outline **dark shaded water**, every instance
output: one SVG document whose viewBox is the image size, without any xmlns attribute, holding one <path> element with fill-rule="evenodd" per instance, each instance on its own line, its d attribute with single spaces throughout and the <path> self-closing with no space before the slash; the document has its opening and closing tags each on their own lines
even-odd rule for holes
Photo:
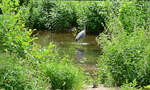
<svg viewBox="0 0 150 90">
<path fill-rule="evenodd" d="M 40 31 L 38 35 L 37 34 L 38 40 L 36 40 L 37 43 L 41 45 L 47 47 L 50 42 L 54 42 L 58 48 L 59 49 L 59 53 L 64 55 L 65 54 L 70 56 L 68 57 L 71 57 L 74 61 L 76 63 L 79 65 L 81 65 L 84 69 L 85 67 L 85 70 L 90 72 L 97 69 L 96 68 L 97 59 L 100 54 L 100 50 L 98 46 L 97 45 L 95 40 L 96 36 L 92 35 L 86 35 L 86 36 L 83 41 L 79 42 L 75 42 L 74 39 L 75 38 L 72 33 L 52 33 L 48 31 Z"/>
</svg>

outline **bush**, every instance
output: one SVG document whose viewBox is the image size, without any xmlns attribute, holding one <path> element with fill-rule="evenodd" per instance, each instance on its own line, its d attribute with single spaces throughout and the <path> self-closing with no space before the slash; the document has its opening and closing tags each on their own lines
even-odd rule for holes
<svg viewBox="0 0 150 90">
<path fill-rule="evenodd" d="M 48 48 L 43 47 L 43 48 L 36 44 L 35 44 L 33 49 L 29 52 L 28 62 L 25 63 L 27 63 L 35 69 L 39 71 L 40 72 L 40 76 L 43 76 L 47 81 L 47 77 L 50 81 L 49 82 L 51 86 L 52 89 L 61 89 L 68 90 L 73 89 L 78 90 L 82 87 L 84 83 L 83 73 L 80 69 L 80 72 L 78 67 L 77 69 L 70 60 L 71 59 L 65 58 L 61 58 L 65 56 L 58 54 L 57 50 L 56 50 L 54 45 L 52 43 L 50 44 L 49 44 Z"/>
<path fill-rule="evenodd" d="M 28 20 L 26 22 L 26 26 L 31 27 L 29 28 L 36 29 L 34 28 L 43 30 L 47 29 L 50 29 L 51 23 L 51 17 L 50 13 L 52 10 L 52 8 L 56 6 L 55 3 L 55 2 L 47 0 L 38 0 L 40 1 L 32 0 L 34 1 L 27 6 L 30 7 L 30 12 L 31 14 L 29 19 L 28 17 Z"/>
<path fill-rule="evenodd" d="M 126 84 L 124 84 L 121 86 L 121 90 L 139 90 L 139 89 L 136 88 L 136 80 L 134 80 L 132 83 L 126 83 Z M 140 90 L 141 90 L 141 89 Z"/>
<path fill-rule="evenodd" d="M 52 24 L 52 29 L 58 31 L 63 30 L 63 31 L 68 28 L 73 28 L 71 27 L 77 26 L 77 21 L 76 23 L 77 19 L 76 12 L 74 8 L 75 7 L 73 3 L 69 2 L 61 1 L 59 2 L 57 2 L 57 4 L 55 8 L 54 7 L 53 12 L 51 12 L 52 17 L 52 21 L 53 25 Z"/>
<path fill-rule="evenodd" d="M 29 44 L 34 40 L 30 38 L 30 37 L 32 33 L 32 32 L 30 29 L 29 31 L 25 28 L 24 21 L 27 16 L 25 16 L 26 14 L 24 16 L 24 13 L 28 13 L 28 9 L 26 10 L 25 11 L 23 7 L 19 7 L 19 4 L 17 0 L 14 0 L 14 3 L 13 1 L 9 1 L 3 0 L 2 3 L 2 11 L 3 13 L 0 17 L 0 35 L 1 39 L 0 43 L 1 51 L 9 51 L 15 53 L 17 53 L 19 56 L 24 57 L 25 57 L 26 54 L 28 49 L 29 49 L 31 45 Z M 12 3 L 12 5 L 11 5 L 8 3 Z"/>
<path fill-rule="evenodd" d="M 76 14 L 74 9 L 74 5 L 73 7 L 72 3 L 63 1 L 52 1 L 47 0 L 43 1 L 35 3 L 35 4 L 35 6 L 33 8 L 33 12 L 32 19 L 31 17 L 32 22 L 29 21 L 25 24 L 28 24 L 26 25 L 33 28 L 42 29 L 48 29 L 56 31 L 60 31 L 62 32 L 66 30 L 66 29 L 77 25 L 76 21 L 77 19 Z M 37 6 L 36 4 L 40 4 L 38 5 Z M 36 5 L 37 7 L 35 7 Z"/>
<path fill-rule="evenodd" d="M 149 14 L 149 2 L 143 2 L 141 1 L 137 2 L 133 1 L 131 2 L 124 2 L 122 6 L 120 7 L 119 14 L 119 18 L 121 22 L 122 23 L 124 28 L 126 32 L 130 33 L 133 32 L 134 28 L 138 27 L 136 26 L 140 27 L 143 27 L 143 24 L 145 24 L 144 22 L 148 23 L 147 22 L 150 17 Z M 145 28 L 148 27 L 147 25 Z"/>
<path fill-rule="evenodd" d="M 150 77 L 149 68 L 150 63 L 149 62 L 150 54 L 148 50 L 150 50 L 149 39 L 150 39 L 149 35 L 150 33 L 148 27 L 147 29 L 147 25 L 150 23 L 146 21 L 148 20 L 142 20 L 140 14 L 138 17 L 140 21 L 140 22 L 132 18 L 132 19 L 126 18 L 128 17 L 132 16 L 131 12 L 130 11 L 130 9 L 128 9 L 129 10 L 126 14 L 124 13 L 125 23 L 129 25 L 130 26 L 124 26 L 124 24 L 120 18 L 120 16 L 118 17 L 114 14 L 110 14 L 112 15 L 107 23 L 107 27 L 108 27 L 105 32 L 100 34 L 100 38 L 98 40 L 99 44 L 102 46 L 103 50 L 103 56 L 102 54 L 99 58 L 98 64 L 99 70 L 99 76 L 101 80 L 101 83 L 107 84 L 109 86 L 120 86 L 127 82 L 128 80 L 128 83 L 132 83 L 135 79 L 136 81 L 136 86 L 142 86 L 149 85 L 150 82 L 148 78 Z M 131 7 L 134 9 L 131 9 L 132 10 L 136 9 L 135 8 L 135 6 L 129 5 L 127 6 L 120 6 L 126 8 Z M 125 2 L 128 3 L 132 4 L 135 2 Z M 129 21 L 129 24 L 127 20 L 128 20 L 134 23 L 131 24 Z M 131 30 L 131 27 L 132 25 L 134 26 Z M 134 25 L 136 23 L 138 23 L 138 25 Z M 143 23 L 143 25 L 140 25 L 140 23 Z M 124 11 L 121 12 L 126 12 L 126 10 Z M 144 14 L 147 15 L 148 13 Z M 122 15 L 122 13 L 119 14 Z"/>
<path fill-rule="evenodd" d="M 150 32 L 146 30 L 143 28 L 136 28 L 132 34 L 130 35 L 126 34 L 128 33 L 123 31 L 120 25 L 115 25 L 115 27 L 119 28 L 121 30 L 115 31 L 111 31 L 114 33 L 111 33 L 111 38 L 107 39 L 108 38 L 104 33 L 103 36 L 104 36 L 102 39 L 102 36 L 100 42 L 104 44 L 103 47 L 103 54 L 104 55 L 100 56 L 98 64 L 99 68 L 99 72 L 101 80 L 102 83 L 106 83 L 111 85 L 115 85 L 119 86 L 126 82 L 125 81 L 125 80 L 129 81 L 129 83 L 136 79 L 138 87 L 139 86 L 144 86 L 149 84 L 150 82 L 148 78 L 150 77 L 149 68 L 149 59 L 150 53 L 147 51 L 150 49 L 149 44 L 149 38 L 150 40 L 149 34 Z M 114 25 L 113 27 L 110 28 L 114 30 Z M 114 23 L 116 23 L 115 21 Z"/>
<path fill-rule="evenodd" d="M 39 79 L 41 78 L 36 78 L 33 73 L 33 71 L 31 68 L 30 70 L 21 65 L 19 65 L 21 64 L 17 61 L 20 60 L 12 55 L 11 56 L 7 53 L 5 54 L 0 54 L 0 64 L 1 62 L 0 71 L 0 89 L 9 90 L 28 90 L 32 89 L 36 90 L 37 89 L 41 89 L 45 90 L 45 89 L 42 85 L 43 81 L 41 80 Z"/>
<path fill-rule="evenodd" d="M 83 25 L 83 23 L 81 22 L 83 18 L 87 18 L 88 19 L 87 26 L 88 31 L 86 32 L 93 34 L 98 34 L 104 30 L 105 22 L 107 19 L 107 14 L 108 10 L 107 9 L 109 5 L 103 3 L 106 3 L 104 2 L 94 2 L 90 1 L 86 2 L 72 1 L 49 1 L 45 0 L 47 1 L 36 3 L 40 5 L 35 5 L 34 9 L 33 7 L 32 23 L 31 21 L 27 22 L 27 25 L 30 27 L 40 29 L 50 29 L 55 31 L 62 32 L 66 31 L 66 29 L 69 29 L 73 27 L 77 27 L 79 26 L 80 30 Z M 81 6 L 82 5 L 84 6 Z"/>
<path fill-rule="evenodd" d="M 49 76 L 50 81 L 49 81 L 52 87 L 52 89 L 56 89 L 69 90 L 73 89 L 78 90 L 83 86 L 84 82 L 83 77 L 84 77 L 82 72 L 77 68 L 73 65 L 69 63 L 59 62 L 61 63 L 56 62 L 52 62 L 48 64 L 46 64 L 46 69 L 45 73 L 48 78 Z"/>
<path fill-rule="evenodd" d="M 88 21 L 87 24 L 86 22 L 88 31 L 86 32 L 93 34 L 98 34 L 104 31 L 104 27 L 107 27 L 105 26 L 105 22 L 107 19 L 107 7 L 103 5 L 105 4 L 101 2 L 96 3 L 98 2 L 88 2 L 91 4 L 85 6 L 87 7 L 84 8 L 88 8 L 84 10 L 85 12 L 85 17 L 86 17 Z"/>
</svg>

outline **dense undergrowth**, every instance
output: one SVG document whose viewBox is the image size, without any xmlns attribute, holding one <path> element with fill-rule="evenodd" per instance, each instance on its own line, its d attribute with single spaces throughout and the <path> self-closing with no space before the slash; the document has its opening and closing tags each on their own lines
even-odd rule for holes
<svg viewBox="0 0 150 90">
<path fill-rule="evenodd" d="M 33 5 L 32 14 L 33 12 L 31 20 L 34 22 L 27 22 L 26 25 L 32 28 L 35 28 L 43 30 L 50 30 L 58 32 L 71 32 L 71 28 L 75 27 L 79 29 L 83 29 L 83 26 L 82 19 L 86 18 L 88 20 L 86 24 L 88 31 L 87 29 L 87 33 L 92 34 L 98 34 L 104 30 L 105 22 L 107 19 L 107 11 L 108 13 L 107 7 L 110 7 L 104 2 L 99 2 L 85 1 L 87 2 L 81 1 L 55 1 L 43 0 L 45 1 L 40 0 L 37 2 L 38 1 L 34 1 Z"/>
<path fill-rule="evenodd" d="M 101 83 L 105 84 L 107 86 L 120 86 L 122 85 L 123 90 L 135 90 L 137 89 L 133 87 L 141 87 L 149 85 L 150 83 L 149 76 L 150 78 L 150 66 L 149 68 L 150 64 L 149 62 L 150 58 L 150 52 L 149 54 L 150 46 L 150 30 L 149 32 L 150 26 L 150 18 L 149 13 L 150 7 L 149 9 L 150 3 L 148 2 L 142 2 L 133 1 L 131 2 L 123 2 L 121 7 L 119 11 L 119 17 L 114 14 L 113 15 L 109 17 L 109 21 L 107 24 L 107 30 L 103 33 L 101 33 L 99 38 L 98 41 L 101 46 L 102 46 L 103 50 L 103 54 L 99 58 L 98 64 L 99 70 L 98 70 Z M 134 83 L 135 84 L 131 85 L 133 81 Z"/>
<path fill-rule="evenodd" d="M 71 28 L 75 27 L 78 29 L 83 29 L 83 24 L 82 19 L 86 18 L 88 21 L 86 22 L 87 32 L 87 33 L 92 34 L 98 34 L 104 31 L 105 28 L 107 27 L 106 24 L 108 21 L 109 16 L 111 16 L 112 12 L 111 10 L 113 10 L 113 14 L 114 14 L 119 17 L 119 18 L 123 25 L 125 30 L 126 30 L 129 32 L 133 32 L 133 24 L 138 24 L 136 25 L 142 26 L 143 24 L 142 22 L 148 19 L 149 14 L 146 12 L 148 11 L 147 8 L 149 5 L 149 3 L 145 3 L 145 5 L 142 4 L 142 2 L 138 2 L 140 4 L 134 5 L 135 4 L 133 3 L 138 1 L 129 2 L 131 1 L 107 1 L 56 1 L 42 0 L 38 0 L 40 1 L 33 0 L 33 3 L 31 11 L 32 12 L 32 16 L 28 22 L 27 20 L 26 25 L 29 26 L 31 28 L 35 28 L 41 30 L 49 30 L 57 32 L 71 32 Z M 32 22 L 29 22 L 31 21 L 32 19 Z"/>
</svg>

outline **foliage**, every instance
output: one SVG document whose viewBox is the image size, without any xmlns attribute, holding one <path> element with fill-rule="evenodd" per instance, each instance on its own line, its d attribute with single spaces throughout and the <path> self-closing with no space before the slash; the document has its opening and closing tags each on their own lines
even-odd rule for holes
<svg viewBox="0 0 150 90">
<path fill-rule="evenodd" d="M 34 6 L 33 11 L 32 22 L 27 22 L 27 25 L 30 27 L 40 29 L 50 29 L 56 31 L 63 32 L 67 29 L 69 29 L 73 27 L 77 27 L 79 26 L 80 30 L 83 26 L 83 23 L 81 22 L 83 18 L 87 18 L 88 20 L 87 24 L 88 32 L 92 34 L 98 34 L 98 33 L 103 31 L 104 30 L 105 20 L 107 19 L 107 15 L 106 17 L 108 11 L 107 10 L 108 5 L 103 3 L 104 2 L 96 2 L 88 1 L 84 2 L 74 1 L 50 1 L 44 0 L 46 1 L 36 3 L 35 8 Z"/>
<path fill-rule="evenodd" d="M 48 63 L 54 60 L 58 61 L 60 58 L 61 57 L 57 54 L 57 50 L 55 49 L 55 45 L 51 43 L 50 43 L 48 47 L 41 47 L 41 46 L 37 44 L 33 44 L 33 48 L 28 52 L 27 57 L 26 57 L 28 61 L 26 63 L 30 65 L 35 69 L 39 69 L 39 66 L 43 63 Z"/>
<path fill-rule="evenodd" d="M 33 23 L 31 22 L 27 22 L 27 25 L 33 28 L 42 29 L 48 29 L 61 31 L 59 30 L 65 30 L 65 29 L 70 27 L 76 25 L 76 16 L 75 12 L 73 8 L 73 5 L 71 3 L 65 2 L 63 3 L 58 1 L 58 2 L 51 1 L 47 0 L 43 0 L 45 1 L 38 2 L 34 4 L 40 4 L 38 5 L 34 5 L 38 7 L 34 7 L 33 10 L 33 14 L 32 19 Z"/>
<path fill-rule="evenodd" d="M 49 77 L 50 81 L 49 81 L 52 87 L 52 89 L 56 89 L 69 90 L 73 89 L 78 90 L 83 86 L 84 82 L 84 77 L 82 72 L 76 67 L 71 63 L 67 62 L 70 61 L 66 59 L 68 58 L 65 57 L 62 62 L 60 62 L 54 61 L 48 64 L 46 64 L 45 71 L 44 71 L 47 77 Z M 45 64 L 44 65 L 45 67 Z"/>
<path fill-rule="evenodd" d="M 30 43 L 33 39 L 30 38 L 30 36 L 32 32 L 31 30 L 28 31 L 25 27 L 23 20 L 27 17 L 22 13 L 27 13 L 27 11 L 26 9 L 25 11 L 23 7 L 19 9 L 19 4 L 17 0 L 11 1 L 7 0 L 3 0 L 2 3 L 2 10 L 3 14 L 0 17 L 0 36 L 2 39 L 0 42 L 1 46 L 1 50 L 4 51 L 10 51 L 14 53 L 16 53 L 20 56 L 24 57 L 27 52 L 27 51 L 30 47 L 31 46 Z"/>
<path fill-rule="evenodd" d="M 45 89 L 40 82 L 44 83 L 43 82 L 40 78 L 35 77 L 33 72 L 34 72 L 31 68 L 30 70 L 21 65 L 20 64 L 18 61 L 19 59 L 12 55 L 11 56 L 7 53 L 3 53 L 5 54 L 0 54 L 0 64 L 1 62 L 0 71 L 0 89 L 9 90 L 26 90 L 35 89 L 33 90 L 41 89 L 45 90 Z"/>
<path fill-rule="evenodd" d="M 143 27 L 141 26 L 145 23 L 140 23 L 146 21 L 146 22 L 150 21 L 148 19 L 150 18 L 148 13 L 150 9 L 149 8 L 149 2 L 138 1 L 138 3 L 136 0 L 132 1 L 107 1 L 61 1 L 55 1 L 43 0 L 45 1 L 40 0 L 38 1 L 33 1 L 36 2 L 33 6 L 33 14 L 31 20 L 28 21 L 27 24 L 29 27 L 34 28 L 45 30 L 45 29 L 49 30 L 48 29 L 56 31 L 63 32 L 67 29 L 69 29 L 73 27 L 78 27 L 78 29 L 82 29 L 83 27 L 82 19 L 85 18 L 89 21 L 86 23 L 87 27 L 87 32 L 91 34 L 98 34 L 101 32 L 103 32 L 107 22 L 108 22 L 108 17 L 111 17 L 113 13 L 114 14 L 117 16 L 119 16 L 119 18 L 124 28 L 128 33 L 133 32 L 134 27 L 139 26 Z M 144 27 L 148 29 L 148 25 Z"/>
<path fill-rule="evenodd" d="M 142 27 L 144 23 L 142 22 L 148 22 L 146 21 L 150 18 L 149 13 L 148 9 L 149 11 L 149 6 L 150 6 L 149 2 L 145 2 L 139 1 L 138 3 L 135 1 L 130 2 L 128 1 L 129 2 L 124 2 L 119 11 L 119 18 L 122 23 L 125 30 L 129 33 L 133 32 L 134 28 L 136 28 L 136 26 L 140 27 L 138 26 Z M 146 27 L 148 27 L 147 25 Z"/>
<path fill-rule="evenodd" d="M 30 65 L 35 69 L 39 70 L 40 74 L 40 76 L 43 76 L 47 81 L 47 79 L 51 80 L 49 82 L 52 87 L 52 89 L 62 89 L 69 90 L 73 88 L 77 90 L 78 90 L 82 87 L 84 83 L 83 72 L 78 70 L 80 69 L 75 67 L 77 66 L 74 66 L 70 59 L 64 55 L 58 54 L 57 49 L 55 49 L 55 44 L 54 46 L 51 42 L 47 48 L 39 46 L 38 44 L 34 44 L 34 48 L 30 51 L 28 55 L 29 55 L 28 60 L 29 60 L 28 63 Z"/>
<path fill-rule="evenodd" d="M 88 19 L 86 20 L 88 20 L 86 24 L 88 31 L 88 33 L 99 34 L 101 32 L 103 32 L 104 28 L 105 26 L 106 28 L 105 23 L 106 19 L 107 21 L 107 6 L 103 5 L 105 4 L 101 2 L 89 2 L 89 4 L 87 4 L 84 8 L 84 17 Z M 79 25 L 82 25 L 80 22 Z"/>
<path fill-rule="evenodd" d="M 143 23 L 143 26 L 135 26 L 133 29 L 132 33 L 127 32 L 128 29 L 125 29 L 124 26 L 120 20 L 120 17 L 118 17 L 114 15 L 115 16 L 109 17 L 109 22 L 107 23 L 107 27 L 108 27 L 104 33 L 100 34 L 100 39 L 99 37 L 98 41 L 101 45 L 103 49 L 103 56 L 102 54 L 99 58 L 98 64 L 99 70 L 99 76 L 101 80 L 101 83 L 107 84 L 109 86 L 120 86 L 127 82 L 126 81 L 126 80 L 130 83 L 136 80 L 136 85 L 138 86 L 142 86 L 149 85 L 150 82 L 148 78 L 150 77 L 149 68 L 149 57 L 150 55 L 148 50 L 150 49 L 149 44 L 150 43 L 149 40 L 150 39 L 149 35 L 150 33 L 148 29 L 146 28 L 145 28 L 149 22 L 145 21 L 146 20 L 140 22 Z M 137 21 L 132 19 L 128 19 L 128 20 L 132 20 L 132 22 L 136 23 Z"/>
<path fill-rule="evenodd" d="M 26 22 L 26 26 L 31 27 L 29 28 L 43 29 L 41 30 L 49 29 L 51 24 L 50 17 L 51 19 L 50 13 L 52 10 L 52 9 L 55 5 L 56 4 L 52 1 L 46 0 L 38 0 L 40 1 L 33 0 L 33 2 L 29 4 L 31 5 L 29 6 L 31 11 L 30 14 L 31 14 L 30 17 Z"/>
<path fill-rule="evenodd" d="M 19 0 L 19 4 L 20 6 L 24 5 L 28 5 L 29 1 L 30 0 Z"/>
<path fill-rule="evenodd" d="M 76 12 L 74 8 L 75 6 L 70 2 L 57 2 L 57 4 L 55 8 L 54 7 L 52 14 L 51 12 L 52 18 L 52 23 L 54 23 L 52 29 L 57 30 L 63 30 L 67 28 L 74 27 L 72 26 L 77 26 L 77 22 L 76 24 L 77 19 Z"/>
<path fill-rule="evenodd" d="M 106 41 L 105 46 L 103 46 L 103 48 L 104 52 L 102 56 L 100 56 L 99 65 L 100 77 L 102 78 L 102 82 L 103 82 L 107 83 L 108 81 L 112 83 L 109 84 L 117 85 L 121 86 L 123 82 L 124 84 L 126 79 L 130 82 L 132 82 L 135 78 L 137 81 L 137 85 L 143 86 L 148 84 L 150 83 L 148 79 L 150 76 L 149 71 L 148 67 L 149 69 L 149 54 L 147 50 L 149 50 L 149 43 L 148 39 L 150 39 L 149 35 L 147 34 L 143 30 L 139 29 L 136 29 L 140 31 L 133 32 L 133 36 L 127 36 L 127 34 L 126 33 L 122 33 L 118 36 L 114 38 L 112 38 L 112 41 Z"/>
<path fill-rule="evenodd" d="M 124 84 L 121 86 L 121 90 L 138 90 L 136 87 L 135 89 L 136 85 L 136 81 L 135 79 L 132 83 L 128 83 Z"/>
</svg>

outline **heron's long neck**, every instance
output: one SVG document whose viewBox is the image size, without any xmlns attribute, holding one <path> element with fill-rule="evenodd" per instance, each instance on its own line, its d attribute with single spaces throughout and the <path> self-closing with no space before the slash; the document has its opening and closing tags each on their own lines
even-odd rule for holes
<svg viewBox="0 0 150 90">
<path fill-rule="evenodd" d="M 84 29 L 86 32 L 86 24 L 84 22 Z"/>
</svg>

